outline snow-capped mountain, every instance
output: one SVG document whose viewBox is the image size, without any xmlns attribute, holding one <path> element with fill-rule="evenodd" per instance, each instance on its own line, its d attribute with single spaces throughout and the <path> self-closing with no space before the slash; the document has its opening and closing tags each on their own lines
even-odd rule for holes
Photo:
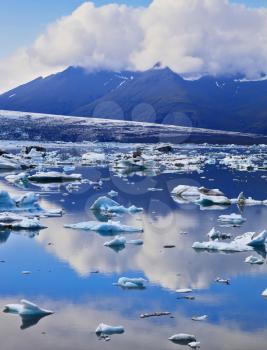
<svg viewBox="0 0 267 350">
<path fill-rule="evenodd" d="M 169 69 L 157 66 L 145 72 L 134 72 L 126 71 L 122 72 L 102 71 L 89 72 L 79 67 L 70 67 L 64 71 L 44 78 L 40 78 L 0 95 L 0 109 L 90 117 L 141 121 L 216 129 L 267 134 L 267 81 L 263 79 L 258 81 L 247 81 L 238 77 L 214 77 L 208 76 L 195 80 L 186 80 Z"/>
</svg>

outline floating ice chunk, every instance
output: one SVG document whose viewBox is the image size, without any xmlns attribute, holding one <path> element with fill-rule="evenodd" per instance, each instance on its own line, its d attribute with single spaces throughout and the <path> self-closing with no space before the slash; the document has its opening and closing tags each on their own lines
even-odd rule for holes
<svg viewBox="0 0 267 350">
<path fill-rule="evenodd" d="M 114 197 L 118 195 L 118 192 L 117 192 L 113 190 L 112 189 L 109 193 L 108 191 L 108 195 L 111 197 Z"/>
<path fill-rule="evenodd" d="M 256 240 L 256 241 L 259 245 L 252 246 L 248 244 L 251 243 L 255 234 L 254 232 L 248 232 L 244 234 L 239 236 L 238 236 L 233 240 L 229 242 L 214 241 L 202 242 L 194 242 L 192 247 L 195 249 L 201 249 L 211 251 L 235 252 L 249 251 L 254 249 L 252 248 L 254 247 L 261 246 L 262 244 L 263 243 L 259 244 L 259 242 L 263 242 L 263 236 L 261 236 L 259 240 L 254 239 Z"/>
<path fill-rule="evenodd" d="M 47 217 L 61 217 L 63 214 L 63 210 L 61 209 L 53 209 L 55 210 L 50 210 L 42 214 L 42 216 Z"/>
<path fill-rule="evenodd" d="M 22 216 L 10 213 L 3 213 L 1 214 L 0 215 L 0 228 L 2 227 L 6 227 L 17 230 L 22 229 L 34 230 L 38 230 L 46 228 L 46 226 L 42 225 L 39 220 L 38 218 L 29 218 Z"/>
<path fill-rule="evenodd" d="M 38 202 L 39 198 L 39 195 L 32 192 L 28 192 L 18 197 L 14 197 L 16 204 L 17 207 L 22 209 L 35 210 L 41 210 L 41 209 Z"/>
<path fill-rule="evenodd" d="M 222 239 L 226 239 L 231 238 L 231 234 L 223 233 L 222 233 L 214 228 L 212 228 L 207 234 L 207 235 L 211 240 Z"/>
<path fill-rule="evenodd" d="M 30 316 L 39 315 L 50 315 L 54 313 L 54 312 L 49 310 L 43 309 L 31 302 L 26 300 L 21 300 L 21 303 L 19 304 L 9 304 L 5 306 L 3 311 L 7 313 L 11 313 L 18 314 L 21 316 L 32 315 Z"/>
<path fill-rule="evenodd" d="M 105 196 L 102 196 L 97 199 L 92 205 L 90 209 L 92 210 L 99 211 L 104 211 L 112 213 L 134 213 L 143 211 L 143 209 L 142 208 L 138 208 L 134 206 L 130 206 L 129 208 L 126 208 L 110 198 Z"/>
<path fill-rule="evenodd" d="M 215 282 L 225 284 L 230 285 L 230 280 L 228 279 L 226 279 L 218 277 L 215 279 Z"/>
<path fill-rule="evenodd" d="M 192 289 L 186 288 L 182 289 L 180 289 L 176 290 L 176 293 L 191 293 L 192 291 Z"/>
<path fill-rule="evenodd" d="M 213 204 L 224 205 L 230 205 L 231 203 L 229 199 L 218 189 L 208 189 L 204 187 L 200 187 L 184 185 L 179 185 L 172 190 L 172 195 L 176 195 L 175 196 L 184 200 L 190 203 L 191 202 L 201 205 L 206 206 L 215 205 Z"/>
<path fill-rule="evenodd" d="M 246 205 L 250 206 L 255 205 L 260 205 L 264 204 L 265 201 L 257 200 L 252 199 L 251 197 L 245 198 L 245 197 L 242 191 L 237 198 L 238 199 L 232 199 L 231 202 L 240 206 Z"/>
<path fill-rule="evenodd" d="M 218 221 L 222 224 L 236 225 L 240 225 L 246 221 L 246 219 L 241 216 L 243 215 L 232 213 L 229 215 L 220 215 L 218 219 Z"/>
<path fill-rule="evenodd" d="M 9 196 L 8 192 L 1 190 L 0 193 L 0 210 L 7 210 L 11 209 L 16 208 L 16 203 L 14 199 Z"/>
<path fill-rule="evenodd" d="M 262 231 L 260 234 L 257 235 L 255 233 L 252 237 L 250 242 L 248 243 L 247 244 L 252 247 L 257 247 L 262 246 L 264 245 L 267 238 L 267 230 Z"/>
<path fill-rule="evenodd" d="M 23 172 L 23 173 L 7 175 L 5 178 L 7 181 L 18 186 L 24 187 L 28 182 L 28 178 L 27 174 Z"/>
<path fill-rule="evenodd" d="M 80 229 L 99 232 L 102 233 L 110 234 L 122 232 L 141 232 L 144 230 L 141 228 L 136 228 L 134 227 L 121 224 L 119 221 L 111 221 L 111 220 L 107 222 L 101 222 L 93 221 L 77 223 L 78 224 L 63 225 L 67 228 Z"/>
<path fill-rule="evenodd" d="M 75 170 L 75 166 L 71 165 L 66 165 L 63 167 L 63 171 L 66 172 L 74 171 Z"/>
<path fill-rule="evenodd" d="M 187 344 L 189 345 L 188 346 L 193 349 L 197 349 L 200 348 L 200 342 L 191 342 Z"/>
<path fill-rule="evenodd" d="M 134 278 L 120 277 L 117 283 L 114 283 L 114 285 L 120 286 L 120 287 L 128 289 L 144 289 L 147 282 L 148 281 L 142 278 Z"/>
<path fill-rule="evenodd" d="M 95 332 L 97 336 L 107 335 L 122 334 L 124 333 L 124 327 L 122 326 L 113 326 L 107 325 L 103 323 L 100 323 Z"/>
<path fill-rule="evenodd" d="M 201 194 L 198 200 L 196 200 L 196 203 L 202 206 L 210 206 L 215 204 L 216 205 L 230 205 L 231 203 L 230 199 L 223 195 L 207 195 Z"/>
<path fill-rule="evenodd" d="M 119 247 L 123 246 L 124 247 L 126 243 L 126 238 L 123 236 L 117 236 L 112 240 L 104 243 L 104 246 L 113 247 Z"/>
<path fill-rule="evenodd" d="M 82 179 L 82 175 L 80 174 L 67 174 L 59 172 L 53 171 L 49 172 L 39 172 L 28 177 L 30 181 L 37 182 L 45 183 L 52 182 L 60 182 L 75 181 L 79 181 Z"/>
<path fill-rule="evenodd" d="M 177 334 L 175 334 L 168 339 L 174 343 L 182 345 L 187 345 L 192 342 L 196 342 L 196 337 L 193 335 L 181 333 Z"/>
<path fill-rule="evenodd" d="M 261 295 L 264 297 L 267 297 L 267 289 L 265 289 L 262 293 Z"/>
<path fill-rule="evenodd" d="M 106 156 L 104 153 L 88 152 L 82 155 L 82 164 L 84 165 L 88 165 L 103 164 L 106 160 Z"/>
<path fill-rule="evenodd" d="M 22 169 L 22 166 L 20 162 L 16 158 L 12 159 L 7 159 L 6 157 L 2 156 L 0 156 L 0 169 L 3 170 L 17 170 Z"/>
<path fill-rule="evenodd" d="M 192 320 L 195 321 L 205 321 L 209 318 L 208 317 L 207 315 L 203 315 L 201 316 L 196 316 L 192 317 Z"/>
<path fill-rule="evenodd" d="M 263 258 L 259 258 L 255 256 L 251 256 L 253 255 L 249 256 L 245 259 L 245 262 L 251 264 L 255 264 L 260 265 L 264 263 L 264 259 Z"/>
</svg>

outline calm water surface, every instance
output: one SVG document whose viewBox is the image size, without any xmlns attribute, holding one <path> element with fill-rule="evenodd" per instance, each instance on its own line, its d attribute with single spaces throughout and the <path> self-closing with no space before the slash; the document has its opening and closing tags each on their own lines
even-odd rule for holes
<svg viewBox="0 0 267 350">
<path fill-rule="evenodd" d="M 107 167 L 79 167 L 74 171 L 91 180 L 104 179 L 102 188 L 97 189 L 88 184 L 82 185 L 79 191 L 71 193 L 62 185 L 52 190 L 30 185 L 30 189 L 41 193 L 41 206 L 48 208 L 64 208 L 64 217 L 41 219 L 49 227 L 35 235 L 28 232 L 5 232 L 1 234 L 0 255 L 0 274 L 1 278 L 0 305 L 17 302 L 23 297 L 55 311 L 54 315 L 42 319 L 35 325 L 22 330 L 20 316 L 0 313 L 1 350 L 49 350 L 118 349 L 125 350 L 146 349 L 162 350 L 184 348 L 168 341 L 168 337 L 177 333 L 194 334 L 201 343 L 201 348 L 208 350 L 266 350 L 267 312 L 267 300 L 260 295 L 267 286 L 267 272 L 266 263 L 260 266 L 252 266 L 243 262 L 250 253 L 223 254 L 203 252 L 199 253 L 191 248 L 194 241 L 208 240 L 205 235 L 214 226 L 219 229 L 217 221 L 219 215 L 240 211 L 236 206 L 222 210 L 202 210 L 196 205 L 178 205 L 170 195 L 170 191 L 178 184 L 202 185 L 220 189 L 231 198 L 236 197 L 241 190 L 257 199 L 267 198 L 266 179 L 262 178 L 263 172 L 240 172 L 227 169 L 223 166 L 207 165 L 202 173 L 181 174 L 171 173 L 149 176 L 132 174 L 127 177 L 120 177 Z M 127 234 L 127 239 L 143 238 L 144 246 L 127 245 L 125 249 L 118 252 L 102 245 L 111 238 L 96 233 L 63 228 L 64 224 L 97 219 L 89 209 L 94 200 L 101 195 L 106 195 L 111 189 L 120 193 L 113 199 L 126 206 L 134 205 L 144 208 L 144 212 L 133 216 L 125 216 L 115 219 L 134 226 L 143 226 L 145 232 L 136 234 Z M 240 227 L 220 229 L 231 233 L 235 236 L 248 231 L 260 231 L 267 228 L 267 206 L 245 207 L 241 214 L 248 220 Z M 124 326 L 125 334 L 113 336 L 110 342 L 99 341 L 94 332 L 100 322 Z M 113 285 L 121 276 L 145 278 L 150 282 L 145 290 L 123 290 Z M 156 318 L 140 319 L 140 313 L 157 311 L 170 311 L 174 317 L 164 316 Z M 177 288 L 192 288 L 195 300 L 177 299 Z M 22 191 L 4 181 L 4 172 L 1 176 L 1 188 L 13 193 Z M 213 282 L 217 276 L 231 279 L 230 286 Z M 204 322 L 193 322 L 190 317 L 208 314 L 208 320 Z M 146 191 L 153 186 L 164 190 L 156 192 Z M 174 244 L 176 248 L 168 249 L 162 248 L 167 244 Z M 24 270 L 32 271 L 30 275 L 21 275 Z"/>
</svg>

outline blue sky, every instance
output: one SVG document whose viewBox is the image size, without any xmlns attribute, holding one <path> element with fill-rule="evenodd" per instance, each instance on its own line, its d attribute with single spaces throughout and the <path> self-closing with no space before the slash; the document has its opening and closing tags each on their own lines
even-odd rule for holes
<svg viewBox="0 0 267 350">
<path fill-rule="evenodd" d="M 8 55 L 14 51 L 18 47 L 25 45 L 29 45 L 39 34 L 43 32 L 47 25 L 59 18 L 72 12 L 77 7 L 85 1 L 83 0 L 9 0 L 0 0 L 0 58 Z M 125 3 L 132 6 L 146 6 L 152 1 L 148 0 L 95 0 L 96 5 L 101 6 L 101 5 L 113 2 L 120 3 Z M 267 0 L 232 0 L 233 2 L 244 3 L 250 6 L 267 6 Z"/>
</svg>

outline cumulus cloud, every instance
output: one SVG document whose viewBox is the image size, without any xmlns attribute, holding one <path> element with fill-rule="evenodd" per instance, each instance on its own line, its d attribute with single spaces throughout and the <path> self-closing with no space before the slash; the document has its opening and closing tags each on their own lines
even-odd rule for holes
<svg viewBox="0 0 267 350">
<path fill-rule="evenodd" d="M 3 91 L 34 78 L 39 75 L 46 75 L 60 70 L 70 65 L 83 66 L 89 70 L 98 69 L 110 69 L 115 70 L 130 69 L 143 70 L 151 68 L 158 61 L 184 76 L 210 74 L 224 74 L 241 73 L 251 80 L 267 73 L 267 9 L 261 8 L 252 9 L 242 5 L 233 4 L 226 0 L 154 0 L 148 8 L 135 8 L 124 5 L 113 4 L 97 7 L 91 2 L 86 2 L 79 7 L 71 14 L 50 25 L 44 33 L 29 48 L 21 48 L 10 57 L 0 61 L 0 90 Z"/>
</svg>

